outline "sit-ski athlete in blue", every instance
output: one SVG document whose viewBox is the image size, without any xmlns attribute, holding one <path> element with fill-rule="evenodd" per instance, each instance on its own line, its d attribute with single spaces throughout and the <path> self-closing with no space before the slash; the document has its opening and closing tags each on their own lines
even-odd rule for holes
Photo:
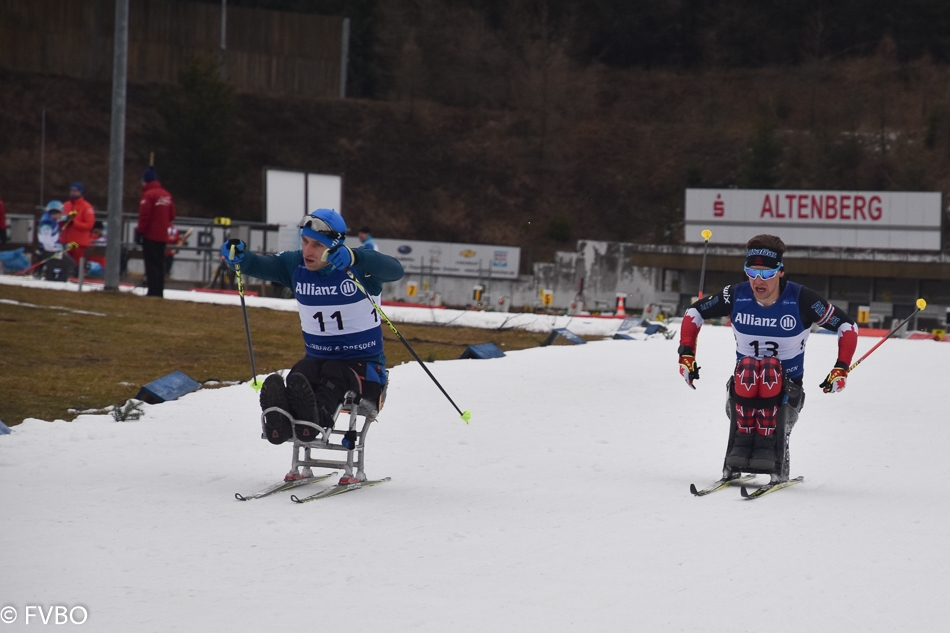
<svg viewBox="0 0 950 633">
<path fill-rule="evenodd" d="M 792 425 L 805 400 L 802 384 L 806 343 L 813 323 L 838 335 L 837 363 L 820 386 L 825 393 L 843 391 L 857 342 L 857 327 L 851 317 L 809 288 L 786 280 L 782 259 L 786 248 L 781 239 L 770 235 L 759 235 L 748 241 L 745 268 L 747 281 L 723 288 L 720 292 L 698 300 L 687 311 L 682 324 L 679 351 L 680 374 L 692 389 L 699 376 L 695 355 L 698 334 L 706 318 L 730 317 L 736 341 L 736 367 L 729 385 L 730 414 L 735 423 L 724 467 L 724 477 L 738 476 L 741 471 L 773 473 L 784 465 L 787 469 L 785 438 L 776 437 L 777 423 L 782 405 L 794 407 L 794 412 L 786 411 Z"/>
<path fill-rule="evenodd" d="M 354 391 L 378 406 L 386 375 L 381 320 L 372 303 L 349 275 L 354 275 L 364 289 L 378 302 L 383 283 L 399 280 L 404 274 L 402 264 L 392 256 L 362 248 L 351 249 L 344 244 L 347 228 L 342 217 L 331 209 L 317 209 L 300 221 L 302 249 L 271 255 L 258 255 L 247 250 L 244 241 L 230 239 L 222 248 L 222 256 L 232 266 L 240 264 L 242 274 L 281 284 L 293 290 L 298 306 L 306 355 L 292 367 L 285 384 L 279 373 L 266 377 L 261 390 L 260 401 L 263 410 L 274 407 L 287 411 L 296 419 L 311 422 L 327 429 L 332 428 L 337 407 L 342 402 L 347 391 Z M 314 430 L 306 425 L 291 426 L 290 420 L 278 412 L 265 414 L 264 426 L 267 439 L 276 445 L 291 439 L 295 433 L 302 442 L 317 439 Z"/>
</svg>

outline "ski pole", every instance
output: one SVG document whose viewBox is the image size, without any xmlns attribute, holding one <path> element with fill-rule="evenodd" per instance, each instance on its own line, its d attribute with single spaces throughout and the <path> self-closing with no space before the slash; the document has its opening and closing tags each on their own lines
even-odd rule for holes
<svg viewBox="0 0 950 633">
<path fill-rule="evenodd" d="M 468 425 L 472 413 L 468 410 L 462 411 L 456 404 L 406 340 L 399 332 L 395 326 L 376 303 L 372 297 L 351 271 L 346 269 L 347 274 L 368 299 L 380 316 L 411 354 L 460 415 L 463 421 Z"/>
<path fill-rule="evenodd" d="M 235 270 L 238 289 L 243 315 L 252 374 L 251 387 L 257 391 L 261 389 L 262 384 L 257 381 L 257 374 L 255 366 L 249 325 L 247 312 L 244 295 L 243 283 L 240 264 L 235 262 Z M 230 251 L 232 261 L 234 259 L 236 246 L 232 245 Z"/>
<path fill-rule="evenodd" d="M 706 259 L 709 240 L 710 240 L 712 233 L 709 229 L 705 229 L 700 233 L 704 239 L 704 246 L 700 280 L 698 298 L 702 300 L 704 292 L 704 280 L 706 265 Z"/>
<path fill-rule="evenodd" d="M 76 242 L 71 242 L 66 245 L 65 250 L 56 253 L 25 269 L 13 274 L 13 276 L 17 276 L 25 274 L 38 267 L 56 258 L 61 258 L 63 254 L 79 246 Z"/>
<path fill-rule="evenodd" d="M 899 329 L 918 313 L 926 308 L 926 302 L 923 298 L 919 298 L 916 302 L 917 309 L 904 319 L 866 353 L 858 360 L 851 365 L 849 369 L 849 372 L 854 370 L 859 364 L 888 339 L 892 337 Z"/>
</svg>

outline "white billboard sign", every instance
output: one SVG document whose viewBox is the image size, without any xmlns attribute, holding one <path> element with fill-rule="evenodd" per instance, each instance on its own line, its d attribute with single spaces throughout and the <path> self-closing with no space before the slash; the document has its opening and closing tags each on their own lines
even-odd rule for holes
<svg viewBox="0 0 950 633">
<path fill-rule="evenodd" d="M 297 224 L 305 214 L 318 208 L 326 208 L 333 209 L 342 214 L 342 177 L 335 175 L 311 174 L 301 172 L 272 169 L 265 169 L 265 222 L 279 225 L 277 250 L 297 250 L 300 246 Z"/>
<path fill-rule="evenodd" d="M 397 258 L 402 264 L 407 273 L 420 273 L 437 275 L 511 279 L 517 278 L 520 264 L 520 248 L 516 247 L 404 240 L 374 238 L 381 252 Z"/>
<path fill-rule="evenodd" d="M 306 211 L 310 212 L 319 208 L 332 209 L 343 215 L 342 204 L 342 178 L 337 175 L 307 174 L 307 203 Z"/>
<path fill-rule="evenodd" d="M 789 190 L 686 189 L 685 238 L 688 243 L 703 242 L 702 231 L 707 228 L 714 233 L 711 242 L 721 244 L 744 244 L 756 234 L 765 233 L 780 236 L 787 246 L 915 250 L 941 250 L 941 194 L 930 192 L 807 191 Z"/>
</svg>

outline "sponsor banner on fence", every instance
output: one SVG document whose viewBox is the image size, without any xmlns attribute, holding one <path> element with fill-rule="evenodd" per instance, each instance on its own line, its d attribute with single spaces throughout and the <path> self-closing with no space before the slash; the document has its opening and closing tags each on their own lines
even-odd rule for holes
<svg viewBox="0 0 950 633">
<path fill-rule="evenodd" d="M 520 247 L 402 240 L 374 238 L 381 252 L 393 256 L 401 262 L 407 273 L 420 273 L 438 275 L 492 278 L 517 278 L 520 264 Z"/>
<path fill-rule="evenodd" d="M 933 192 L 806 191 L 793 190 L 686 189 L 685 236 L 687 243 L 703 243 L 702 232 L 706 228 L 713 232 L 711 244 L 743 244 L 754 235 L 762 233 L 778 235 L 788 246 L 891 249 L 908 250 L 939 250 L 941 246 L 941 194 Z"/>
</svg>

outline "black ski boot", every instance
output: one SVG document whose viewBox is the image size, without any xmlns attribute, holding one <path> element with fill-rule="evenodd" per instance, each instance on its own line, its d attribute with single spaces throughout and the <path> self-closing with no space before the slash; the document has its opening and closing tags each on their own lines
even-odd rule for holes
<svg viewBox="0 0 950 633">
<path fill-rule="evenodd" d="M 262 411 L 268 409 L 276 407 L 287 413 L 287 415 L 278 411 L 273 411 L 264 414 L 264 433 L 267 440 L 273 444 L 280 444 L 292 438 L 292 433 L 287 393 L 282 377 L 278 374 L 271 374 L 263 382 L 259 398 Z"/>
<path fill-rule="evenodd" d="M 776 436 L 774 432 L 768 435 L 755 434 L 754 438 L 752 456 L 748 465 L 752 468 L 769 471 L 775 469 L 776 455 Z"/>
<path fill-rule="evenodd" d="M 745 433 L 738 430 L 735 435 L 731 449 L 726 459 L 726 465 L 735 469 L 740 469 L 749 467 L 750 463 L 750 458 L 753 446 L 753 437 L 754 433 Z"/>
<path fill-rule="evenodd" d="M 319 413 L 315 396 L 311 384 L 302 373 L 291 373 L 287 379 L 287 387 L 290 410 L 295 420 L 310 422 L 318 425 L 327 428 Z M 294 425 L 294 433 L 299 440 L 306 442 L 314 441 L 318 439 L 317 431 L 308 425 Z"/>
</svg>

